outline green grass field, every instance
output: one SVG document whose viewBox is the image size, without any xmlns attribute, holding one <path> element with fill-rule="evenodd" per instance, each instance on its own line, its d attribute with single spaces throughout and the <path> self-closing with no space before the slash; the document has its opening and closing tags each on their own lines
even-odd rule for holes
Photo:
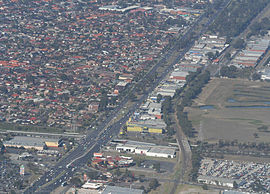
<svg viewBox="0 0 270 194">
<path fill-rule="evenodd" d="M 214 79 L 209 82 L 197 99 L 195 99 L 192 107 L 186 109 L 190 120 L 191 120 L 194 127 L 198 133 L 198 139 L 201 140 L 212 142 L 218 141 L 219 139 L 230 140 L 236 139 L 242 142 L 269 142 L 270 138 L 270 121 L 269 117 L 270 113 L 270 83 L 266 82 L 257 82 L 239 79 Z M 264 125 L 268 127 L 268 131 L 259 131 L 258 128 Z M 209 109 L 202 109 L 199 107 L 205 105 L 210 105 L 213 107 Z M 253 133 L 258 133 L 259 137 L 255 138 Z"/>
</svg>

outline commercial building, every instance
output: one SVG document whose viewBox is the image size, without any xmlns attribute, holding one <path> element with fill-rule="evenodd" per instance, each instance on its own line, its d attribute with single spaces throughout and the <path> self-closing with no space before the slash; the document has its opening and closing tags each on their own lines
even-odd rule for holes
<svg viewBox="0 0 270 194">
<path fill-rule="evenodd" d="M 58 147 L 59 145 L 60 139 L 51 139 L 41 138 L 22 136 L 16 136 L 10 140 L 6 141 L 3 142 L 4 146 L 9 147 L 14 147 L 18 148 L 22 147 L 26 149 L 30 149 L 43 150 L 45 146 L 52 147 Z"/>
<path fill-rule="evenodd" d="M 45 141 L 44 142 L 47 147 L 52 147 L 56 148 L 59 147 L 60 143 L 61 143 L 61 139 L 44 139 Z"/>
<path fill-rule="evenodd" d="M 95 158 L 95 155 L 92 159 L 91 164 L 93 166 L 99 168 L 105 169 L 110 168 L 127 167 L 133 164 L 133 160 L 132 157 L 118 156 L 113 157 L 111 156 L 101 156 L 103 157 L 96 156 Z M 132 151 L 127 148 L 124 148 L 130 151 Z M 105 164 L 107 165 L 104 165 Z"/>
</svg>

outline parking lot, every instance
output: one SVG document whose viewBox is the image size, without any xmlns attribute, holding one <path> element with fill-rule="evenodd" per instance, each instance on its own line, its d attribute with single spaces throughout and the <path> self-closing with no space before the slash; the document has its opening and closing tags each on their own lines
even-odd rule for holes
<svg viewBox="0 0 270 194">
<path fill-rule="evenodd" d="M 19 191 L 19 190 L 23 189 L 24 183 L 23 184 L 24 177 L 19 174 L 20 173 L 20 169 L 19 165 L 11 163 L 8 159 L 4 159 L 4 160 L 0 162 L 0 183 L 1 181 L 0 188 L 0 193 L 4 193 L 11 190 Z"/>
<path fill-rule="evenodd" d="M 223 178 L 235 180 L 239 180 L 238 188 L 244 190 L 244 191 L 253 192 L 252 188 L 253 184 L 255 181 L 259 181 L 262 186 L 263 186 L 265 190 L 269 191 L 270 187 L 270 164 L 268 163 L 241 162 L 239 161 L 217 160 L 215 159 L 205 159 L 201 161 L 201 166 L 199 170 L 199 175 L 207 176 L 212 177 Z"/>
</svg>

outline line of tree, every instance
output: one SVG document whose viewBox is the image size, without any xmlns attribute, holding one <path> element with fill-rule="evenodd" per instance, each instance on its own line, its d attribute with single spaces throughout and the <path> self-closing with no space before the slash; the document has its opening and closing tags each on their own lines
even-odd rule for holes
<svg viewBox="0 0 270 194">
<path fill-rule="evenodd" d="M 249 79 L 256 80 L 260 79 L 260 75 L 256 73 L 254 68 L 253 67 L 237 68 L 236 66 L 232 65 L 230 66 L 222 66 L 222 68 L 220 70 L 220 76 L 224 77 L 233 78 L 245 78 Z"/>
<path fill-rule="evenodd" d="M 174 127 L 170 126 L 172 125 L 171 116 L 170 118 L 170 113 L 174 112 L 173 111 L 172 104 L 172 98 L 170 96 L 166 96 L 165 95 L 164 100 L 162 103 L 162 107 L 163 119 L 167 126 L 166 127 L 167 134 L 170 136 L 174 135 L 176 133 Z M 158 96 L 158 98 L 162 98 L 162 96 Z"/>
<path fill-rule="evenodd" d="M 192 102 L 192 100 L 198 96 L 201 92 L 205 84 L 207 84 L 210 79 L 210 73 L 207 71 L 203 71 L 202 73 L 202 69 L 199 69 L 195 72 L 191 73 L 187 76 L 186 81 L 185 89 L 182 89 L 181 94 L 182 99 L 181 104 L 177 106 L 177 117 L 180 125 L 184 133 L 189 137 L 194 137 L 194 132 L 191 121 L 190 122 L 187 115 L 184 111 L 184 107 L 189 106 L 191 106 Z M 179 95 L 179 94 L 180 93 L 176 94 Z"/>
<path fill-rule="evenodd" d="M 167 125 L 171 125 L 171 120 L 169 116 L 169 113 L 173 112 L 172 111 L 172 105 L 171 98 L 170 96 L 166 96 L 164 101 L 162 103 L 162 107 L 161 107 L 163 115 L 163 119 L 164 121 Z"/>
<path fill-rule="evenodd" d="M 232 0 L 232 1 L 228 7 L 223 10 L 223 11 L 218 17 L 212 25 L 210 25 L 209 30 L 213 33 L 217 33 L 222 36 L 234 37 L 240 34 L 248 25 L 251 21 L 269 2 L 269 0 L 240 0 L 242 1 L 236 0 Z"/>
<path fill-rule="evenodd" d="M 201 153 L 200 146 L 197 147 L 193 148 L 192 149 L 192 169 L 190 173 L 190 178 L 191 176 L 192 181 L 197 181 L 198 171 L 200 167 L 202 158 Z"/>
<path fill-rule="evenodd" d="M 266 17 L 264 18 L 259 22 L 257 22 L 251 25 L 250 28 L 250 32 L 248 33 L 247 38 L 248 38 L 254 35 L 264 35 L 268 33 L 267 31 L 270 30 L 270 19 Z"/>
</svg>

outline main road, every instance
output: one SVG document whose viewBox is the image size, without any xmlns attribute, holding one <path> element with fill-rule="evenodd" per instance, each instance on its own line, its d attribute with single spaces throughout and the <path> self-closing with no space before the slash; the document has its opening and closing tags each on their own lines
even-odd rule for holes
<svg viewBox="0 0 270 194">
<path fill-rule="evenodd" d="M 161 76 L 156 79 L 152 84 L 147 92 L 139 98 L 137 102 L 132 106 L 129 109 L 122 117 L 121 119 L 108 126 L 112 122 L 115 117 L 117 118 L 122 112 L 121 111 L 128 101 L 128 97 L 125 97 L 119 105 L 115 109 L 111 111 L 110 116 L 108 116 L 102 124 L 98 126 L 96 130 L 91 131 L 87 134 L 85 138 L 81 139 L 80 144 L 72 151 L 66 156 L 65 156 L 48 171 L 29 187 L 24 191 L 25 194 L 36 193 L 50 193 L 64 182 L 70 179 L 76 171 L 85 165 L 89 160 L 92 157 L 93 153 L 99 151 L 102 146 L 110 141 L 111 137 L 118 134 L 121 127 L 128 119 L 135 110 L 146 100 L 148 96 L 154 89 L 167 75 L 173 68 L 173 67 L 184 55 L 191 47 L 195 43 L 192 40 L 187 47 L 183 51 L 179 52 L 177 57 L 166 68 L 163 72 Z M 177 44 L 176 44 L 168 50 L 166 54 L 164 54 L 160 61 L 144 76 L 154 75 L 158 68 L 165 64 L 167 59 L 168 59 L 173 55 L 177 48 Z M 179 42 L 187 38 L 190 33 L 194 30 L 191 26 L 181 38 Z M 204 14 L 202 14 L 193 25 L 198 25 L 199 22 L 203 20 Z M 129 92 L 135 92 L 134 86 Z M 205 29 L 209 26 L 210 22 L 204 26 Z"/>
</svg>

